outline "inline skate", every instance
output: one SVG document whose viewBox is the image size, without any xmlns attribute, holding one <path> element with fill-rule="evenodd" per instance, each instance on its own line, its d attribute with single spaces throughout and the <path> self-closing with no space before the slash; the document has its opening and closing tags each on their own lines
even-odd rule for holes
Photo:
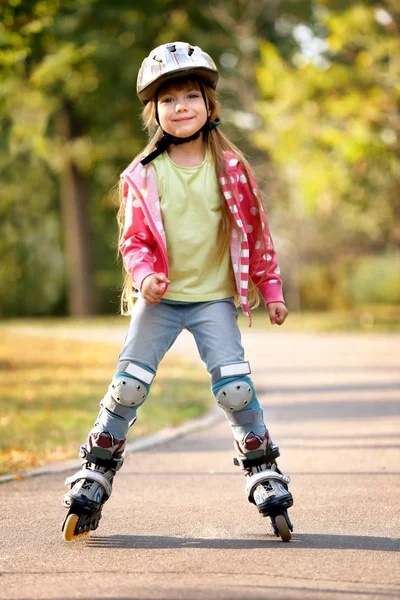
<svg viewBox="0 0 400 600">
<path fill-rule="evenodd" d="M 245 491 L 250 502 L 256 505 L 259 512 L 265 517 L 270 517 L 272 527 L 274 534 L 285 542 L 290 542 L 293 527 L 287 511 L 293 504 L 292 494 L 288 491 L 289 477 L 282 474 L 277 465 L 276 460 L 280 455 L 278 446 L 268 441 L 268 435 L 262 438 L 250 432 L 242 442 L 236 442 L 239 457 L 234 459 L 234 464 L 241 467 L 245 471 L 246 479 Z"/>
<path fill-rule="evenodd" d="M 62 526 L 63 536 L 66 541 L 71 541 L 86 534 L 98 528 L 103 505 L 111 495 L 114 475 L 121 467 L 124 460 L 122 456 L 125 446 L 125 440 L 118 441 L 107 431 L 90 433 L 87 443 L 81 446 L 79 456 L 85 460 L 80 471 L 65 480 L 65 484 L 72 487 L 64 496 L 63 505 L 69 510 Z"/>
</svg>

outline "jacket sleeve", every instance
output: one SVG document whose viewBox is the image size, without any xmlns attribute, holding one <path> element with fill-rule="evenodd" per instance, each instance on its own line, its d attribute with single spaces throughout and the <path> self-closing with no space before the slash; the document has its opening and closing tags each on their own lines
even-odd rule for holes
<svg viewBox="0 0 400 600">
<path fill-rule="evenodd" d="M 244 225 L 247 231 L 249 247 L 249 274 L 263 297 L 266 305 L 272 302 L 284 302 L 280 272 L 267 221 L 257 184 L 252 176 L 247 176 L 239 162 L 237 173 L 239 200 L 239 205 L 243 215 Z M 258 203 L 254 198 L 251 188 L 258 199 Z"/>
<path fill-rule="evenodd" d="M 156 244 L 154 237 L 146 221 L 140 202 L 134 193 L 130 185 L 122 178 L 122 194 L 125 205 L 125 216 L 123 232 L 120 241 L 119 247 L 122 257 L 124 268 L 131 277 L 136 288 L 140 291 L 143 279 L 154 272 L 154 266 L 155 259 L 154 252 Z"/>
</svg>

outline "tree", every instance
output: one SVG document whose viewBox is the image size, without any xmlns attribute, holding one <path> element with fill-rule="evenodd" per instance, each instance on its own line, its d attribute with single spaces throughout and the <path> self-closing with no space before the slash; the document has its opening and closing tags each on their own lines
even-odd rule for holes
<svg viewBox="0 0 400 600">
<path fill-rule="evenodd" d="M 400 95 L 398 86 L 400 65 L 399 13 L 393 2 L 344 3 L 327 1 L 314 3 L 315 24 L 297 23 L 289 34 L 298 40 L 300 50 L 289 57 L 283 57 L 274 45 L 266 41 L 261 44 L 261 59 L 258 71 L 258 81 L 263 98 L 258 110 L 266 126 L 254 134 L 254 139 L 261 149 L 270 153 L 287 183 L 290 212 L 289 239 L 303 248 L 302 262 L 326 261 L 329 265 L 341 259 L 347 260 L 349 269 L 354 258 L 372 252 L 393 251 L 398 247 L 400 239 L 399 148 L 400 124 L 398 117 Z"/>
</svg>

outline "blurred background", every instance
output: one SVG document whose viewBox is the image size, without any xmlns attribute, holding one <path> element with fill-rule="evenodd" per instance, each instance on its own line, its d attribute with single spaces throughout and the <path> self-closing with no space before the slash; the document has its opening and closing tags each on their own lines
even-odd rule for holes
<svg viewBox="0 0 400 600">
<path fill-rule="evenodd" d="M 220 87 L 223 129 L 251 160 L 265 194 L 266 208 L 279 258 L 289 308 L 294 312 L 362 309 L 366 322 L 373 320 L 375 308 L 394 310 L 400 303 L 399 243 L 400 239 L 400 5 L 394 0 L 376 2 L 260 0 L 207 1 L 137 0 L 44 0 L 36 2 L 10 0 L 1 4 L 0 47 L 0 173 L 0 317 L 118 314 L 121 266 L 117 259 L 116 190 L 119 175 L 145 144 L 135 86 L 137 73 L 143 58 L 158 44 L 181 39 L 200 46 L 213 56 L 221 74 Z"/>
</svg>

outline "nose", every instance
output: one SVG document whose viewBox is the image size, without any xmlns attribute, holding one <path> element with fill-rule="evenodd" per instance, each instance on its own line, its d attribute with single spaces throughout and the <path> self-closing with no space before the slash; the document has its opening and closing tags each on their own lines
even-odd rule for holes
<svg viewBox="0 0 400 600">
<path fill-rule="evenodd" d="M 187 105 L 182 101 L 180 101 L 176 103 L 176 112 L 188 111 L 187 110 Z"/>
</svg>

